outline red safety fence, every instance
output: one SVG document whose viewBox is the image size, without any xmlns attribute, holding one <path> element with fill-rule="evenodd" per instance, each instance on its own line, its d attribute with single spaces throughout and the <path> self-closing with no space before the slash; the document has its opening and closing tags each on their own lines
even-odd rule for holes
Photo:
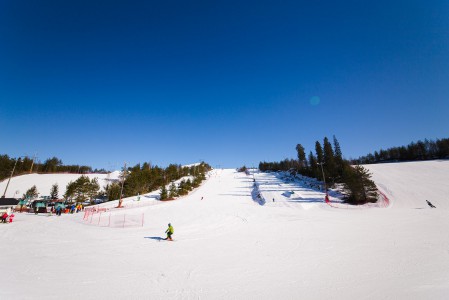
<svg viewBox="0 0 449 300">
<path fill-rule="evenodd" d="M 362 206 L 355 206 L 342 203 L 335 203 L 331 202 L 327 193 L 324 199 L 325 203 L 334 208 L 359 208 L 374 207 L 385 208 L 389 206 L 390 205 L 390 201 L 388 197 L 382 192 L 378 189 L 378 199 L 376 203 L 368 203 Z"/>
<path fill-rule="evenodd" d="M 96 226 L 105 227 L 125 228 L 132 227 L 144 227 L 144 213 L 133 214 L 131 213 L 115 213 L 100 211 L 102 212 L 92 211 L 85 211 L 85 214 L 83 220 L 85 224 L 96 225 Z"/>
<path fill-rule="evenodd" d="M 390 201 L 388 197 L 382 192 L 379 190 L 378 189 L 379 194 L 379 198 L 377 203 L 379 204 L 379 207 L 385 208 L 389 206 L 390 205 Z"/>
</svg>

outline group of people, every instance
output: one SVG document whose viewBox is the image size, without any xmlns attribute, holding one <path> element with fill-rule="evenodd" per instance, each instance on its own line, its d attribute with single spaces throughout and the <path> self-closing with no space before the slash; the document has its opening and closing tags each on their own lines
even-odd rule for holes
<svg viewBox="0 0 449 300">
<path fill-rule="evenodd" d="M 9 223 L 13 222 L 14 216 L 14 214 L 12 213 L 8 213 L 6 210 L 1 216 L 1 222 L 4 223 Z"/>
<path fill-rule="evenodd" d="M 51 208 L 51 212 L 49 213 L 56 213 L 57 216 L 60 216 L 63 212 L 66 213 L 70 213 L 72 214 L 76 212 L 77 213 L 84 210 L 84 208 L 82 204 L 80 203 L 76 204 L 73 204 L 64 208 L 60 205 L 56 205 L 56 208 L 54 207 Z"/>
</svg>

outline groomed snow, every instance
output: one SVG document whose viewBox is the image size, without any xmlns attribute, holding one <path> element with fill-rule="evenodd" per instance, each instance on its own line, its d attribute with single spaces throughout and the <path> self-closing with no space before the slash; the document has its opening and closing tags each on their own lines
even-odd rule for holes
<svg viewBox="0 0 449 300">
<path fill-rule="evenodd" d="M 365 208 L 353 209 L 333 208 L 317 200 L 323 195 L 318 191 L 296 187 L 294 195 L 298 200 L 286 199 L 262 205 L 254 198 L 253 177 L 227 169 L 212 171 L 208 180 L 192 194 L 181 199 L 122 211 L 142 212 L 145 216 L 145 226 L 136 228 L 117 228 L 101 227 L 84 224 L 82 214 L 54 216 L 19 214 L 12 224 L 0 224 L 2 263 L 0 299 L 280 299 L 447 299 L 449 292 L 449 221 L 447 209 L 431 209 L 420 205 L 420 209 L 414 209 L 417 203 L 394 205 L 389 208 Z M 263 177 L 256 178 L 265 192 L 272 192 L 277 197 L 282 194 L 282 181 L 273 174 L 258 174 Z M 175 227 L 174 242 L 160 241 L 169 221 Z M 399 183 L 382 182 L 399 203 L 404 200 L 398 198 Z M 375 170 L 375 176 L 395 173 L 393 164 L 390 169 Z M 279 187 L 274 191 L 269 191 L 264 181 Z M 406 184 L 413 196 L 416 186 Z M 429 190 L 428 199 L 434 199 L 434 191 Z M 284 192 L 292 190 L 289 182 Z M 408 169 L 404 176 L 414 173 Z"/>
<path fill-rule="evenodd" d="M 53 184 L 58 183 L 59 196 L 61 199 L 66 190 L 66 187 L 70 181 L 74 181 L 84 174 L 29 174 L 27 175 L 16 176 L 11 179 L 5 196 L 13 198 L 21 198 L 25 192 L 35 184 L 40 196 L 49 196 Z M 115 171 L 108 174 L 85 174 L 90 179 L 97 178 L 101 189 L 103 189 L 110 181 L 118 180 L 120 172 L 119 171 Z M 8 179 L 4 179 L 0 184 L 0 193 L 3 194 L 7 185 Z"/>
<path fill-rule="evenodd" d="M 381 191 L 385 193 L 392 201 L 392 208 L 413 208 L 417 209 L 424 208 L 428 208 L 425 200 L 429 200 L 433 204 L 440 209 L 449 209 L 449 160 L 436 160 L 432 161 L 396 163 L 363 165 L 372 173 L 372 178 L 376 183 Z"/>
</svg>

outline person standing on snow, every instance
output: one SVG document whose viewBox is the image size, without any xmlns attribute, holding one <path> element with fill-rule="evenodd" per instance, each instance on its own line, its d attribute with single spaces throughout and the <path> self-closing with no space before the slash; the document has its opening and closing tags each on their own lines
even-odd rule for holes
<svg viewBox="0 0 449 300">
<path fill-rule="evenodd" d="M 56 214 L 57 216 L 61 216 L 62 209 L 61 206 L 57 206 L 56 210 Z"/>
<path fill-rule="evenodd" d="M 168 227 L 168 229 L 164 232 L 167 234 L 167 238 L 163 239 L 166 240 L 174 241 L 173 240 L 171 236 L 173 235 L 174 231 L 174 230 L 171 224 L 169 222 Z"/>
</svg>

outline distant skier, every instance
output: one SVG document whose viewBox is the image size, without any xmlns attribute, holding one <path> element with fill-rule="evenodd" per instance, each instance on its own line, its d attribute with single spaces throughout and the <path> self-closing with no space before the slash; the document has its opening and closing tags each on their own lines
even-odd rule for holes
<svg viewBox="0 0 449 300">
<path fill-rule="evenodd" d="M 426 200 L 427 204 L 432 208 L 436 208 L 430 201 Z"/>
<path fill-rule="evenodd" d="M 163 239 L 166 240 L 174 241 L 173 240 L 171 236 L 173 235 L 174 231 L 174 230 L 171 224 L 169 222 L 168 227 L 168 229 L 164 232 L 167 234 L 167 238 Z"/>
</svg>

